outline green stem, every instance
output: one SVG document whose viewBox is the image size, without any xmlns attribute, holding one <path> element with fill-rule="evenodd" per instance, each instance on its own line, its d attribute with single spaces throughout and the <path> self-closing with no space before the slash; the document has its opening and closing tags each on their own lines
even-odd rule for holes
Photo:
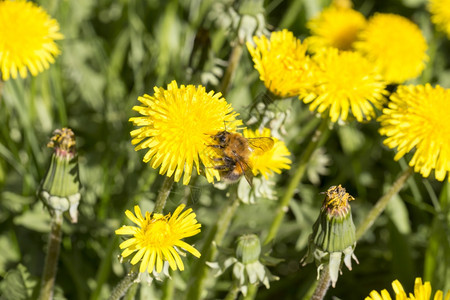
<svg viewBox="0 0 450 300">
<path fill-rule="evenodd" d="M 169 177 L 166 176 L 162 186 L 159 192 L 158 196 L 156 200 L 155 207 L 153 212 L 156 213 L 161 214 L 163 211 L 167 199 L 169 195 L 174 182 L 174 180 L 173 176 Z"/>
<path fill-rule="evenodd" d="M 239 62 L 241 58 L 243 50 L 243 46 L 240 42 L 236 41 L 231 53 L 226 71 L 222 80 L 222 83 L 220 89 L 221 92 L 224 96 L 227 92 L 229 87 L 236 69 L 239 64 Z"/>
<path fill-rule="evenodd" d="M 328 131 L 328 119 L 324 118 L 307 146 L 305 151 L 299 159 L 297 165 L 297 169 L 288 186 L 286 191 L 281 200 L 277 209 L 276 215 L 272 222 L 270 227 L 269 232 L 264 242 L 265 245 L 271 242 L 275 238 L 277 234 L 284 216 L 287 211 L 288 211 L 289 203 L 293 196 L 306 170 L 307 165 L 313 153 L 325 140 L 328 136 L 328 134 L 324 134 Z"/>
<path fill-rule="evenodd" d="M 53 299 L 53 289 L 55 281 L 57 271 L 57 267 L 60 249 L 61 238 L 62 232 L 62 227 L 63 219 L 62 212 L 55 210 L 53 213 L 52 219 L 51 230 L 49 234 L 48 247 L 44 268 L 39 299 L 42 300 Z"/>
<path fill-rule="evenodd" d="M 239 291 L 239 287 L 237 283 L 235 282 L 233 282 L 233 284 L 231 288 L 224 299 L 225 300 L 235 300 L 237 298 Z"/>
<path fill-rule="evenodd" d="M 233 217 L 240 203 L 240 201 L 237 195 L 237 184 L 232 186 L 230 198 L 224 206 L 219 214 L 216 224 L 212 227 L 207 236 L 201 251 L 202 255 L 199 261 L 198 261 L 192 274 L 192 281 L 189 286 L 185 299 L 194 300 L 200 299 L 209 270 L 205 262 L 214 261 L 217 254 L 217 248 L 212 246 L 212 244 L 221 245 Z"/>
<path fill-rule="evenodd" d="M 330 285 L 330 281 L 329 272 L 327 267 L 325 267 L 321 272 L 321 274 L 317 285 L 313 295 L 312 295 L 311 299 L 314 300 L 322 300 L 326 294 L 327 291 Z"/>
<path fill-rule="evenodd" d="M 117 300 L 123 297 L 128 290 L 135 282 L 134 282 L 138 275 L 137 271 L 134 273 L 128 273 L 118 284 L 114 289 L 111 294 L 111 295 L 108 300 Z"/>
<path fill-rule="evenodd" d="M 174 280 L 170 278 L 166 278 L 163 285 L 163 291 L 162 300 L 172 300 L 174 295 Z"/>
<path fill-rule="evenodd" d="M 250 284 L 248 287 L 247 295 L 245 295 L 243 299 L 246 300 L 253 300 L 256 296 L 256 295 L 258 288 L 258 284 Z"/>
<path fill-rule="evenodd" d="M 358 228 L 356 232 L 356 239 L 359 240 L 364 234 L 373 224 L 378 217 L 385 209 L 391 198 L 398 193 L 403 186 L 407 179 L 411 176 L 413 172 L 413 168 L 410 167 L 405 170 L 393 184 L 389 190 L 379 199 L 375 205 L 371 210 L 363 222 Z"/>
</svg>

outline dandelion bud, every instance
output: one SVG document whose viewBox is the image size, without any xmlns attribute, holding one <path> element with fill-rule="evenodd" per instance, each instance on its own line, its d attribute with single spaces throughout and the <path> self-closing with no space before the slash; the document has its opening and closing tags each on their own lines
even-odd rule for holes
<svg viewBox="0 0 450 300">
<path fill-rule="evenodd" d="M 355 199 L 348 194 L 344 188 L 340 185 L 329 188 L 322 206 L 320 214 L 317 220 L 313 226 L 313 232 L 309 238 L 309 246 L 307 254 L 302 260 L 302 264 L 304 265 L 315 260 L 318 267 L 318 276 L 322 268 L 328 265 L 330 278 L 334 288 L 342 262 L 342 255 L 344 255 L 343 261 L 349 270 L 351 270 L 351 258 L 358 262 L 353 252 L 356 245 L 355 228 L 352 220 L 351 209 L 349 202 Z"/>
<path fill-rule="evenodd" d="M 216 277 L 221 275 L 227 268 L 232 266 L 233 279 L 244 296 L 246 295 L 249 285 L 262 283 L 267 289 L 270 288 L 270 281 L 278 280 L 279 278 L 271 274 L 266 265 L 274 265 L 280 261 L 280 260 L 271 257 L 264 253 L 261 255 L 262 250 L 259 238 L 255 234 L 241 235 L 237 241 L 237 246 L 235 252 L 235 256 L 228 256 L 229 254 L 233 255 L 233 251 L 229 251 L 232 249 L 218 249 L 226 255 L 219 256 L 218 262 L 209 262 L 207 263 L 214 271 Z"/>
<path fill-rule="evenodd" d="M 47 146 L 54 149 L 51 159 L 50 165 L 40 187 L 39 195 L 46 205 L 51 209 L 52 213 L 60 213 L 69 211 L 72 223 L 76 223 L 78 214 L 77 210 L 81 196 L 79 192 L 81 188 L 79 177 L 77 155 L 75 145 L 75 136 L 72 130 L 68 128 L 54 130 L 50 141 Z"/>
<path fill-rule="evenodd" d="M 234 26 L 237 30 L 238 39 L 241 44 L 245 44 L 245 42 L 249 41 L 251 42 L 253 36 L 259 36 L 263 34 L 268 33 L 266 27 L 266 23 L 264 15 L 264 1 L 260 0 L 245 0 L 240 3 L 238 11 L 238 17 L 234 18 L 233 23 Z"/>
<path fill-rule="evenodd" d="M 261 247 L 259 238 L 253 234 L 243 235 L 238 238 L 236 252 L 236 256 L 241 262 L 245 264 L 252 263 L 258 260 L 261 252 Z"/>
</svg>

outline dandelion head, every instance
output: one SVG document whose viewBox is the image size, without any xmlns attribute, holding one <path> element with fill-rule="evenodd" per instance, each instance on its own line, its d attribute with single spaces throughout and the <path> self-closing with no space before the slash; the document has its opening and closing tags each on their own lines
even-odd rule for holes
<svg viewBox="0 0 450 300">
<path fill-rule="evenodd" d="M 419 277 L 415 279 L 414 292 L 407 295 L 401 283 L 397 280 L 393 281 L 392 285 L 395 295 L 395 300 L 406 300 L 410 299 L 425 300 L 431 300 L 432 290 L 430 282 L 422 283 L 422 279 Z M 392 299 L 388 291 L 385 289 L 380 292 L 373 290 L 365 300 L 392 300 Z M 437 290 L 434 296 L 433 300 L 446 300 L 450 299 L 450 292 L 446 292 L 445 298 L 443 298 L 443 293 L 441 290 Z"/>
<path fill-rule="evenodd" d="M 118 235 L 130 235 L 131 237 L 120 244 L 120 249 L 124 249 L 121 256 L 125 258 L 132 255 L 131 264 L 134 265 L 140 263 L 139 268 L 140 274 L 145 272 L 152 273 L 155 269 L 158 274 L 163 270 L 164 262 L 168 262 L 172 270 L 184 270 L 184 265 L 179 255 L 185 256 L 184 250 L 199 258 L 201 254 L 195 248 L 181 240 L 184 238 L 193 236 L 200 232 L 201 225 L 197 222 L 195 213 L 190 209 L 183 211 L 186 205 L 182 204 L 176 208 L 173 215 L 151 214 L 147 211 L 144 217 L 138 205 L 134 207 L 134 214 L 128 210 L 125 213 L 128 218 L 138 226 L 123 226 L 114 232 Z"/>
<path fill-rule="evenodd" d="M 230 104 L 222 97 L 220 93 L 206 92 L 204 87 L 200 86 L 196 87 L 192 85 L 178 87 L 176 82 L 172 81 L 166 89 L 155 87 L 153 96 L 145 95 L 138 98 L 142 105 L 133 107 L 138 112 L 143 116 L 129 118 L 132 123 L 140 128 L 131 131 L 132 144 L 136 145 L 135 150 L 148 149 L 143 159 L 144 162 L 149 162 L 152 168 L 160 168 L 159 173 L 165 174 L 169 177 L 173 175 L 175 182 L 179 181 L 184 172 L 183 184 L 189 184 L 194 164 L 199 174 L 201 162 L 205 168 L 206 176 L 209 182 L 213 182 L 215 177 L 220 178 L 218 171 L 213 168 L 212 154 L 209 146 L 212 142 L 211 136 L 213 132 L 217 132 L 226 128 L 232 130 L 242 123 L 234 118 L 239 114 L 234 112 Z"/>
<path fill-rule="evenodd" d="M 441 31 L 446 33 L 448 38 L 450 39 L 450 0 L 430 0 L 428 8 L 431 14 L 431 20 L 437 27 Z"/>
<path fill-rule="evenodd" d="M 359 12 L 351 8 L 334 5 L 326 8 L 316 17 L 307 22 L 307 26 L 311 32 L 311 37 L 307 38 L 308 47 L 313 53 L 325 47 L 332 47 L 341 50 L 352 50 L 352 45 L 356 40 L 359 32 L 365 27 L 366 23 L 365 17 Z"/>
<path fill-rule="evenodd" d="M 359 36 L 360 41 L 355 43 L 355 48 L 372 61 L 378 65 L 385 80 L 389 83 L 401 83 L 407 80 L 412 79 L 421 74 L 428 59 L 427 52 L 427 43 L 418 26 L 406 18 L 395 14 L 384 14 L 378 13 L 369 20 L 365 30 L 362 31 Z"/>
<path fill-rule="evenodd" d="M 339 52 L 337 48 L 326 48 L 312 57 L 318 66 L 316 86 L 305 93 L 301 94 L 300 97 L 306 103 L 310 103 L 310 111 L 316 110 L 320 113 L 329 115 L 333 123 L 340 119 L 346 121 L 350 112 L 360 123 L 365 120 L 369 120 L 375 116 L 375 108 L 380 108 L 384 102 L 385 88 L 385 84 L 373 63 L 370 62 L 360 54 L 352 51 L 343 51 Z"/>
<path fill-rule="evenodd" d="M 260 78 L 264 83 L 267 89 L 275 95 L 282 98 L 292 97 L 297 95 L 306 87 L 312 84 L 313 68 L 310 62 L 310 57 L 306 54 L 307 46 L 294 36 L 293 33 L 287 30 L 272 32 L 269 40 L 266 36 L 254 37 L 255 47 L 247 41 L 247 48 L 253 60 L 255 69 L 259 72 Z"/>
<path fill-rule="evenodd" d="M 414 168 L 415 172 L 419 172 L 423 177 L 428 177 L 433 169 L 434 170 L 436 179 L 442 181 L 450 171 L 450 124 L 447 119 L 450 114 L 450 90 L 439 86 L 433 87 L 430 84 L 414 86 L 399 86 L 396 92 L 392 94 L 387 108 L 383 109 L 383 113 L 379 120 L 381 123 L 380 134 L 387 137 L 383 143 L 390 148 L 397 148 L 397 153 L 394 158 L 398 160 L 407 153 L 415 149 L 414 155 L 408 164 Z"/>
<path fill-rule="evenodd" d="M 60 51 L 54 40 L 63 39 L 63 35 L 59 32 L 59 25 L 57 21 L 49 16 L 44 9 L 33 3 L 22 0 L 16 1 L 0 1 L 0 69 L 3 80 L 14 79 L 19 75 L 24 79 L 27 75 L 27 69 L 34 76 L 43 71 L 49 68 L 50 64 L 55 62 L 54 57 L 60 54 Z"/>
<path fill-rule="evenodd" d="M 258 130 L 254 131 L 247 129 L 243 130 L 244 137 L 248 139 L 253 139 L 263 137 L 270 137 L 274 140 L 273 146 L 270 150 L 266 151 L 253 151 L 250 157 L 250 163 L 254 175 L 261 174 L 267 179 L 270 174 L 271 176 L 274 172 L 280 174 L 282 169 L 290 169 L 290 164 L 293 162 L 289 159 L 290 153 L 286 146 L 284 142 L 273 137 L 271 137 L 271 133 L 270 129 L 265 128 L 261 131 Z"/>
</svg>

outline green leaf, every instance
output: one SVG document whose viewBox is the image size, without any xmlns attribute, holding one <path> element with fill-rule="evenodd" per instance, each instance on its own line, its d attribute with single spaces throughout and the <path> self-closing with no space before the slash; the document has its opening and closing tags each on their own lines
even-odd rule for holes
<svg viewBox="0 0 450 300">
<path fill-rule="evenodd" d="M 2 299 L 9 300 L 22 300 L 31 299 L 32 291 L 36 284 L 36 280 L 31 279 L 28 271 L 25 266 L 19 264 L 17 268 L 8 272 L 5 277 L 0 286 L 0 290 L 2 293 Z"/>
</svg>

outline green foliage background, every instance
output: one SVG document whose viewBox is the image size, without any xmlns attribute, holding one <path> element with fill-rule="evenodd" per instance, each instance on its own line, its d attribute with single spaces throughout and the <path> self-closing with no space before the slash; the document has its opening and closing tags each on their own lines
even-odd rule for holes
<svg viewBox="0 0 450 300">
<path fill-rule="evenodd" d="M 78 224 L 64 223 L 56 293 L 56 299 L 105 299 L 130 267 L 119 263 L 119 240 L 113 232 L 126 222 L 124 212 L 137 204 L 150 211 L 163 178 L 142 161 L 143 153 L 135 152 L 130 142 L 132 107 L 138 104 L 137 97 L 145 93 L 152 94 L 154 86 L 165 86 L 174 79 L 180 84 L 203 84 L 216 91 L 230 53 L 232 34 L 216 25 L 227 18 L 224 12 L 214 12 L 217 1 L 209 0 L 177 1 L 43 0 L 38 2 L 60 23 L 65 39 L 59 43 L 63 52 L 52 67 L 38 76 L 4 82 L 0 103 L 0 274 L 3 280 L 8 273 L 9 281 L 0 282 L 1 299 L 32 299 L 36 297 L 39 277 L 42 273 L 50 216 L 35 194 L 49 162 L 50 150 L 45 146 L 53 129 L 69 126 L 77 136 L 81 180 L 84 187 Z M 351 272 L 344 268 L 336 288 L 328 291 L 327 299 L 363 299 L 373 289 L 389 288 L 393 279 L 399 279 L 407 291 L 412 291 L 415 276 L 432 282 L 433 289 L 450 289 L 450 240 L 449 223 L 450 190 L 448 181 L 440 182 L 415 174 L 368 233 L 359 242 L 355 252 L 360 262 Z M 376 201 L 407 165 L 407 161 L 394 162 L 394 152 L 383 146 L 376 122 L 361 124 L 351 122 L 344 126 L 336 126 L 323 146 L 330 160 L 329 172 L 315 185 L 306 177 L 298 188 L 273 247 L 272 256 L 285 259 L 270 271 L 282 279 L 271 283 L 271 289 L 260 288 L 256 299 L 301 299 L 317 276 L 315 266 L 300 267 L 299 261 L 304 254 L 308 236 L 323 198 L 320 194 L 332 185 L 342 184 L 357 200 L 352 203 L 355 226 L 359 224 Z M 397 13 L 416 21 L 430 43 L 432 63 L 415 83 L 428 82 L 450 88 L 449 58 L 450 44 L 443 36 L 436 38 L 423 0 L 367 1 L 355 1 L 355 8 L 370 17 L 375 11 Z M 199 249 L 226 198 L 226 192 L 212 188 L 201 177 L 186 188 L 179 183 L 175 186 L 164 211 L 172 211 L 182 200 L 195 210 L 203 232 L 190 240 Z M 269 30 L 287 28 L 303 39 L 308 33 L 304 22 L 329 3 L 318 1 L 265 1 L 265 13 Z M 289 113 L 285 140 L 294 161 L 301 154 L 317 123 L 317 118 L 296 98 L 275 104 L 274 109 Z M 264 92 L 264 87 L 245 49 L 227 98 L 245 119 L 250 104 Z M 224 243 L 231 248 L 237 235 L 244 233 L 266 235 L 277 201 L 261 199 L 256 205 L 241 205 Z M 230 286 L 230 271 L 208 286 L 207 299 L 223 298 Z M 187 271 L 174 273 L 175 299 L 181 299 L 189 278 L 189 269 L 197 260 L 187 256 Z M 137 299 L 160 299 L 162 287 L 159 282 L 150 286 L 140 285 Z M 290 170 L 277 177 L 276 192 L 281 196 L 291 176 Z M 193 52 L 195 36 L 200 32 L 209 36 L 209 43 L 200 44 L 203 52 Z M 225 6 L 239 4 L 222 0 Z"/>
</svg>

